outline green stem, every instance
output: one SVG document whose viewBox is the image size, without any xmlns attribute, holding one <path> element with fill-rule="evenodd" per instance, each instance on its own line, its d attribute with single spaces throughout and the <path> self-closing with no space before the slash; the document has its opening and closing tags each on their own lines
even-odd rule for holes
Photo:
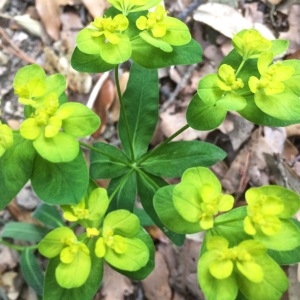
<svg viewBox="0 0 300 300">
<path fill-rule="evenodd" d="M 178 130 L 155 148 L 151 151 L 150 151 L 143 156 L 137 161 L 137 165 L 140 165 L 142 163 L 151 156 L 158 150 L 162 147 L 167 144 L 183 132 L 190 127 L 188 123 Z"/>
<path fill-rule="evenodd" d="M 121 111 L 121 113 L 124 119 L 126 128 L 127 136 L 129 143 L 130 147 L 131 159 L 134 160 L 134 153 L 130 131 L 128 122 L 125 111 L 123 100 L 121 92 L 120 84 L 119 79 L 119 73 L 118 69 L 119 65 L 118 64 L 115 68 L 115 79 L 117 90 L 118 95 L 120 103 Z"/>
<path fill-rule="evenodd" d="M 246 62 L 248 60 L 243 59 L 243 60 L 240 65 L 235 74 L 236 78 L 237 77 L 242 68 Z"/>
<path fill-rule="evenodd" d="M 2 239 L 0 239 L 0 244 L 4 245 L 10 248 L 11 249 L 18 251 L 24 251 L 26 249 L 37 249 L 38 247 L 37 243 L 36 245 L 28 246 L 19 246 L 8 242 Z"/>
</svg>

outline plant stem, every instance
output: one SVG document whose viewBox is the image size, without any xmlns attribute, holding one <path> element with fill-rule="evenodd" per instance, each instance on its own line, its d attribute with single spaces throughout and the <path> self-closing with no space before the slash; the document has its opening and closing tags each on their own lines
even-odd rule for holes
<svg viewBox="0 0 300 300">
<path fill-rule="evenodd" d="M 37 243 L 36 245 L 28 246 L 19 246 L 8 242 L 2 239 L 0 239 L 0 244 L 4 245 L 10 248 L 11 249 L 18 251 L 22 251 L 26 249 L 37 249 L 38 247 Z"/>
<path fill-rule="evenodd" d="M 129 126 L 125 111 L 123 100 L 120 87 L 119 76 L 119 72 L 118 68 L 119 66 L 118 64 L 115 68 L 115 79 L 117 90 L 118 95 L 120 103 L 121 111 L 122 116 L 123 116 L 126 128 L 127 136 L 129 142 L 130 148 L 131 159 L 134 160 L 134 154 L 130 132 Z"/>
<path fill-rule="evenodd" d="M 170 142 L 171 141 L 176 137 L 182 133 L 183 132 L 190 127 L 189 124 L 186 124 L 169 137 L 155 148 L 151 151 L 148 152 L 137 161 L 137 165 L 140 165 L 142 163 L 151 156 L 159 149 Z"/>
<path fill-rule="evenodd" d="M 240 65 L 235 74 L 236 78 L 247 60 L 243 59 L 243 60 Z"/>
</svg>

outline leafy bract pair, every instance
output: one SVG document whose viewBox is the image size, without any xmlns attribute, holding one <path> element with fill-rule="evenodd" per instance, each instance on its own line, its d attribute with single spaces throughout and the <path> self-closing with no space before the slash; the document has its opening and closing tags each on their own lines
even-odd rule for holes
<svg viewBox="0 0 300 300">
<path fill-rule="evenodd" d="M 208 299 L 236 299 L 238 292 L 242 293 L 247 299 L 278 299 L 287 287 L 287 280 L 279 265 L 269 255 L 266 251 L 271 250 L 270 255 L 278 252 L 283 253 L 291 253 L 279 262 L 289 261 L 300 245 L 300 235 L 299 222 L 294 221 L 293 217 L 300 207 L 300 198 L 296 193 L 279 186 L 266 186 L 258 188 L 250 188 L 245 195 L 248 206 L 233 209 L 234 200 L 231 195 L 222 194 L 221 185 L 218 179 L 209 169 L 203 167 L 189 168 L 184 172 L 180 183 L 176 185 L 163 187 L 156 192 L 154 198 L 154 206 L 163 224 L 171 230 L 178 233 L 189 234 L 206 230 L 205 238 L 198 265 L 198 279 L 203 291 Z M 271 278 L 270 272 L 278 275 L 278 287 Z M 225 212 L 219 216 L 219 212 Z"/>
<path fill-rule="evenodd" d="M 57 163 L 73 161 L 79 153 L 79 141 L 75 138 L 87 136 L 92 133 L 99 127 L 100 123 L 99 117 L 93 112 L 85 106 L 79 103 L 74 103 L 66 102 L 65 95 L 66 82 L 63 76 L 59 74 L 55 74 L 47 77 L 42 68 L 37 65 L 29 65 L 19 70 L 16 75 L 14 81 L 14 90 L 21 103 L 26 105 L 25 112 L 27 119 L 21 124 L 20 131 L 21 136 L 32 141 L 35 149 L 42 157 L 51 162 Z"/>
<path fill-rule="evenodd" d="M 228 111 L 236 111 L 244 117 L 252 122 L 270 126 L 282 126 L 293 123 L 299 122 L 300 104 L 299 99 L 300 91 L 299 86 L 296 82 L 300 71 L 300 63 L 296 60 L 292 60 L 280 62 L 274 62 L 274 57 L 286 51 L 289 44 L 287 40 L 269 40 L 263 37 L 257 30 L 252 29 L 241 31 L 234 36 L 232 41 L 234 48 L 230 54 L 224 59 L 219 68 L 217 74 L 211 74 L 206 76 L 199 82 L 197 95 L 192 100 L 187 111 L 187 120 L 191 127 L 202 130 L 213 129 L 222 123 Z"/>
<path fill-rule="evenodd" d="M 68 206 L 63 206 L 64 216 L 68 221 L 76 221 L 85 227 L 87 232 L 77 237 L 69 227 L 60 227 L 55 229 L 46 235 L 39 245 L 39 251 L 46 257 L 50 258 L 60 257 L 55 272 L 55 277 L 59 285 L 63 288 L 70 289 L 80 287 L 86 282 L 91 271 L 91 257 L 93 252 L 96 259 L 104 259 L 112 266 L 122 271 L 131 272 L 136 272 L 143 268 L 149 263 L 150 255 L 153 256 L 153 250 L 145 240 L 147 240 L 147 235 L 141 227 L 137 216 L 125 210 L 116 210 L 105 215 L 109 204 L 109 200 L 105 189 L 101 188 L 96 188 L 86 195 L 78 205 Z M 153 269 L 149 264 L 148 269 Z"/>
<path fill-rule="evenodd" d="M 110 1 L 114 7 L 108 10 L 103 17 L 98 17 L 86 28 L 80 31 L 76 39 L 77 45 L 77 49 L 73 54 L 72 63 L 75 68 L 81 68 L 80 57 L 85 57 L 87 54 L 86 60 L 94 60 L 98 67 L 97 72 L 111 69 L 116 65 L 126 61 L 131 58 L 144 66 L 148 66 L 149 62 L 142 62 L 150 59 L 150 66 L 156 67 L 157 62 L 155 62 L 163 52 L 169 53 L 172 52 L 170 64 L 176 58 L 177 54 L 172 47 L 180 47 L 191 43 L 191 36 L 187 26 L 182 22 L 175 18 L 167 16 L 167 12 L 162 5 L 158 5 L 153 11 L 149 12 L 145 10 L 156 5 L 158 1 L 121 1 Z M 199 52 L 200 48 L 193 44 L 194 50 Z M 93 70 L 96 70 L 97 66 L 94 65 Z M 140 6 L 136 3 L 144 4 Z M 93 67 L 85 66 L 89 69 Z M 119 10 L 123 11 L 120 14 Z"/>
<path fill-rule="evenodd" d="M 284 273 L 278 264 L 267 255 L 264 245 L 254 240 L 245 240 L 233 247 L 230 247 L 228 242 L 224 237 L 216 236 L 206 240 L 206 252 L 202 254 L 198 262 L 198 280 L 207 299 L 210 300 L 237 299 L 239 291 L 247 299 L 279 299 L 284 291 L 288 288 L 288 281 Z"/>
</svg>

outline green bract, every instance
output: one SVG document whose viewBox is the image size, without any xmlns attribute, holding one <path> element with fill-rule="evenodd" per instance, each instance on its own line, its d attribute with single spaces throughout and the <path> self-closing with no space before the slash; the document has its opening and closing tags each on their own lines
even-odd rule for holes
<svg viewBox="0 0 300 300">
<path fill-rule="evenodd" d="M 15 94 L 19 97 L 18 99 L 20 103 L 34 107 L 39 107 L 37 106 L 43 105 L 44 100 L 47 98 L 50 103 L 52 98 L 58 99 L 64 92 L 66 88 L 66 82 L 64 77 L 60 74 L 55 74 L 47 77 L 43 69 L 37 65 L 33 64 L 24 67 L 19 70 L 15 76 L 13 85 Z"/>
<path fill-rule="evenodd" d="M 160 49 L 165 52 L 172 52 L 173 50 L 172 46 L 179 46 L 184 45 L 190 42 L 191 36 L 188 27 L 181 21 L 175 18 L 167 17 L 167 12 L 162 5 L 158 5 L 154 11 L 147 14 L 147 16 L 142 16 L 137 19 L 136 25 L 138 29 L 143 31 L 139 34 L 141 38 L 151 45 Z"/>
<path fill-rule="evenodd" d="M 269 40 L 263 37 L 258 31 L 254 29 L 249 29 L 251 30 L 243 30 L 238 33 L 233 37 L 232 42 L 234 46 L 238 53 L 242 56 L 244 60 L 246 60 L 250 58 L 257 58 L 262 52 L 270 50 L 272 46 L 272 42 Z"/>
<path fill-rule="evenodd" d="M 14 82 L 15 93 L 19 96 L 19 100 L 23 103 L 31 106 L 31 112 L 29 116 L 20 126 L 20 133 L 26 139 L 33 141 L 33 145 L 36 150 L 42 157 L 51 162 L 58 163 L 71 161 L 75 159 L 79 152 L 79 142 L 75 139 L 78 137 L 83 137 L 92 133 L 99 127 L 100 123 L 99 117 L 93 112 L 85 106 L 79 103 L 65 103 L 61 104 L 59 98 L 64 92 L 66 84 L 65 79 L 60 75 L 52 75 L 47 77 L 42 69 L 36 65 L 32 65 L 20 69 L 16 75 Z"/>
<path fill-rule="evenodd" d="M 137 271 L 146 265 L 149 259 L 149 251 L 145 243 L 140 239 L 136 237 L 140 228 L 140 224 L 137 216 L 125 210 L 117 210 L 108 214 L 104 220 L 102 229 L 100 231 L 100 236 L 97 240 L 95 250 L 96 256 L 103 258 L 111 265 L 121 270 L 132 271 Z"/>
<path fill-rule="evenodd" d="M 6 150 L 6 149 L 10 148 L 13 144 L 14 139 L 13 138 L 13 134 L 11 129 L 8 125 L 4 124 L 0 121 L 0 157 L 3 155 Z"/>
<path fill-rule="evenodd" d="M 174 205 L 179 214 L 187 221 L 192 223 L 199 222 L 200 227 L 204 230 L 212 228 L 214 223 L 213 218 L 217 213 L 227 211 L 231 209 L 235 199 L 230 195 L 223 195 L 221 185 L 216 176 L 207 168 L 201 167 L 191 168 L 184 172 L 181 183 L 175 186 L 173 192 L 173 199 Z"/>
<path fill-rule="evenodd" d="M 129 37 L 124 32 L 128 27 L 129 23 L 128 18 L 121 14 L 119 14 L 113 17 L 101 17 L 95 19 L 91 24 L 91 26 L 80 31 L 78 35 L 76 40 L 79 50 L 90 55 L 97 54 L 106 62 L 113 65 L 121 63 L 128 60 L 131 55 L 132 49 Z"/>
<path fill-rule="evenodd" d="M 130 12 L 134 12 L 147 10 L 153 7 L 162 1 L 160 0 L 108 0 L 109 3 L 114 7 L 120 11 L 122 11 L 123 14 L 126 15 Z"/>
<path fill-rule="evenodd" d="M 265 113 L 273 117 L 284 120 L 293 119 L 298 119 L 300 111 L 299 97 L 299 93 L 296 93 L 285 84 L 291 79 L 295 72 L 295 68 L 288 63 L 284 62 L 279 62 L 272 64 L 273 58 L 273 54 L 270 52 L 264 52 L 259 56 L 257 66 L 261 77 L 259 78 L 251 76 L 248 83 L 251 91 L 255 94 L 254 97 L 255 104 Z"/>
<path fill-rule="evenodd" d="M 91 261 L 89 249 L 84 243 L 78 241 L 76 236 L 71 229 L 64 227 L 60 227 L 47 234 L 39 244 L 38 249 L 41 254 L 48 258 L 53 258 L 59 255 L 60 259 L 60 262 L 55 271 L 55 276 L 58 283 L 61 287 L 69 289 L 79 287 L 84 284 L 88 277 L 91 267 Z"/>
<path fill-rule="evenodd" d="M 287 280 L 284 273 L 281 269 L 266 253 L 266 249 L 264 245 L 257 241 L 251 240 L 246 240 L 233 247 L 229 248 L 229 244 L 227 240 L 219 236 L 209 237 L 206 243 L 206 251 L 201 256 L 198 263 L 198 280 L 205 295 L 208 300 L 236 299 L 239 290 L 248 299 L 278 299 L 283 292 L 288 287 Z M 278 277 L 274 278 L 273 275 L 275 272 Z M 252 287 L 250 293 L 249 286 Z"/>
<path fill-rule="evenodd" d="M 252 188 L 247 191 L 245 196 L 248 204 L 247 209 L 247 216 L 244 221 L 244 229 L 247 234 L 252 235 L 256 239 L 263 243 L 269 248 L 277 250 L 290 250 L 300 245 L 300 241 L 299 236 L 300 232 L 298 227 L 293 223 L 291 219 L 299 209 L 300 205 L 300 200 L 298 194 L 279 186 L 266 186 L 258 188 Z"/>
<path fill-rule="evenodd" d="M 98 227 L 102 223 L 104 215 L 107 209 L 109 204 L 109 200 L 107 195 L 107 191 L 103 188 L 96 188 L 89 194 L 84 197 L 77 205 L 67 206 L 62 206 L 64 218 L 69 221 L 77 221 L 86 228 L 93 227 Z"/>
</svg>

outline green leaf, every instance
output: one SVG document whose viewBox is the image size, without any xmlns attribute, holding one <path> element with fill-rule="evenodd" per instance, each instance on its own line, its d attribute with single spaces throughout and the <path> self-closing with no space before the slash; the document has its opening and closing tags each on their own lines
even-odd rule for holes
<svg viewBox="0 0 300 300">
<path fill-rule="evenodd" d="M 235 92 L 231 91 L 229 91 L 224 94 L 222 98 L 217 101 L 216 104 L 219 107 L 225 109 L 229 111 L 237 111 L 242 109 L 245 107 L 247 103 L 246 99 Z"/>
<path fill-rule="evenodd" d="M 188 106 L 186 114 L 186 118 L 188 123 L 193 129 L 200 130 L 209 130 L 217 128 L 223 121 L 225 118 L 228 111 L 223 108 L 219 107 L 205 104 L 199 97 L 197 93 L 192 99 Z"/>
<path fill-rule="evenodd" d="M 103 60 L 100 56 L 100 54 L 90 55 L 92 54 L 87 54 L 82 52 L 76 47 L 72 55 L 71 60 L 71 64 L 74 69 L 80 72 L 96 73 L 100 73 L 108 71 L 114 68 L 115 66 L 116 65 L 109 64 Z"/>
<path fill-rule="evenodd" d="M 149 258 L 147 264 L 139 270 L 131 272 L 119 269 L 112 266 L 115 270 L 124 275 L 134 280 L 142 280 L 146 278 L 152 271 L 155 265 L 155 257 L 154 259 L 155 254 L 155 250 L 152 239 L 146 231 L 142 228 L 141 227 L 135 237 L 143 241 L 146 246 L 147 246 L 149 253 Z"/>
<path fill-rule="evenodd" d="M 175 142 L 171 142 L 153 150 L 148 158 L 139 166 L 146 171 L 157 176 L 168 177 L 180 177 L 187 168 L 199 166 L 210 166 L 226 157 L 226 153 L 218 147 L 208 143 L 200 141 L 179 141 Z"/>
<path fill-rule="evenodd" d="M 54 74 L 47 77 L 46 78 L 46 88 L 45 95 L 52 93 L 55 93 L 58 97 L 64 93 L 66 89 L 67 85 L 66 80 L 64 76 L 60 74 Z"/>
<path fill-rule="evenodd" d="M 270 50 L 273 54 L 275 56 L 276 56 L 283 53 L 288 49 L 290 42 L 288 40 L 280 39 L 270 41 L 272 42 L 272 46 Z"/>
<path fill-rule="evenodd" d="M 75 137 L 83 137 L 91 134 L 99 128 L 100 124 L 100 120 L 98 116 L 92 110 L 88 108 L 84 105 L 80 103 L 69 102 L 61 105 L 59 109 L 72 111 L 72 115 L 65 119 L 63 119 L 62 126 L 65 132 Z"/>
<path fill-rule="evenodd" d="M 77 239 L 73 231 L 68 227 L 58 227 L 48 233 L 40 242 L 38 246 L 38 249 L 40 253 L 44 256 L 48 258 L 53 258 L 59 255 L 61 252 L 67 245 L 66 241 L 70 241 L 77 240 Z"/>
<path fill-rule="evenodd" d="M 118 125 L 118 129 L 123 148 L 128 156 L 131 156 L 131 146 L 133 149 L 134 158 L 138 157 L 146 152 L 154 131 L 158 118 L 158 79 L 157 70 L 152 70 L 146 69 L 134 63 L 133 62 L 131 69 L 129 80 L 126 90 L 122 98 L 122 103 L 124 110 L 121 110 L 120 119 Z"/>
<path fill-rule="evenodd" d="M 262 233 L 258 231 L 253 238 L 259 241 L 264 244 L 267 248 L 274 250 L 283 251 L 291 250 L 299 246 L 300 246 L 300 228 L 291 220 L 293 219 L 288 220 L 282 219 L 280 220 L 281 224 L 281 227 L 279 231 L 276 235 L 269 236 Z"/>
<path fill-rule="evenodd" d="M 247 101 L 247 106 L 242 110 L 238 111 L 239 114 L 246 119 L 256 124 L 262 125 L 266 126 L 279 127 L 287 126 L 293 124 L 300 123 L 300 116 L 298 120 L 281 120 L 268 115 L 258 108 L 254 101 L 254 97 L 252 94 L 251 96 L 245 97 Z"/>
<path fill-rule="evenodd" d="M 289 283 L 287 278 L 285 274 L 278 264 L 274 261 L 267 255 L 262 255 L 255 258 L 256 263 L 258 263 L 263 269 L 264 278 L 262 282 L 253 282 L 249 280 L 245 277 L 241 275 L 237 276 L 239 287 L 241 291 L 247 299 L 281 299 L 282 294 L 288 287 Z"/>
<path fill-rule="evenodd" d="M 251 237 L 244 232 L 243 221 L 247 214 L 246 210 L 246 206 L 241 206 L 243 207 L 236 208 L 228 212 L 222 214 L 215 219 L 214 223 L 214 227 L 207 232 L 206 237 L 213 236 L 221 236 L 225 238 L 229 241 L 229 245 L 230 247 L 234 246 L 238 244 L 242 241 Z"/>
<path fill-rule="evenodd" d="M 42 296 L 43 292 L 44 273 L 43 273 L 40 262 L 38 263 L 34 253 L 35 250 L 30 249 L 26 248 L 21 254 L 20 259 L 20 266 L 23 277 L 27 284 L 34 289 L 35 292 L 40 296 Z"/>
<path fill-rule="evenodd" d="M 133 213 L 138 217 L 140 222 L 141 226 L 145 227 L 148 226 L 152 226 L 156 224 L 153 221 L 145 211 L 143 208 L 134 207 Z"/>
<path fill-rule="evenodd" d="M 216 258 L 214 253 L 210 252 L 205 252 L 207 253 L 202 254 L 198 262 L 197 273 L 198 277 L 198 281 L 203 292 L 207 300 L 232 300 L 236 299 L 236 296 L 238 292 L 238 286 L 236 280 L 234 276 L 230 276 L 227 278 L 221 280 L 217 279 L 211 275 L 209 268 L 211 264 Z"/>
<path fill-rule="evenodd" d="M 111 265 L 119 269 L 120 269 L 132 272 L 137 271 L 146 266 L 148 262 L 149 256 L 149 252 L 147 247 L 143 241 L 134 237 L 129 238 L 120 236 L 114 236 L 114 243 L 117 244 L 116 239 L 119 237 L 122 239 L 122 245 L 125 245 L 126 249 L 123 253 L 118 253 L 111 248 L 107 247 L 104 259 Z"/>
<path fill-rule="evenodd" d="M 218 75 L 216 74 L 209 74 L 204 77 L 199 81 L 198 88 L 197 92 L 199 96 L 204 103 L 209 106 L 213 106 L 216 102 L 217 100 L 221 99 L 222 96 L 224 92 L 219 86 L 218 83 Z"/>
<path fill-rule="evenodd" d="M 174 185 L 170 185 L 168 186 L 162 187 L 156 191 L 153 201 L 154 207 L 159 218 L 164 225 L 171 230 L 177 233 L 182 234 L 187 234 L 196 233 L 202 230 L 200 227 L 199 222 L 192 223 L 187 221 L 179 214 L 174 205 L 173 198 L 173 193 Z"/>
<path fill-rule="evenodd" d="M 43 237 L 47 234 L 49 230 L 48 228 L 37 225 L 27 223 L 19 222 L 9 222 L 5 224 L 1 233 L 1 237 L 4 238 L 12 238 L 18 240 L 37 243 L 38 242 L 43 239 Z"/>
<path fill-rule="evenodd" d="M 1 197 L 0 202 L 0 210 L 4 209 L 7 205 L 17 194 L 26 183 L 29 179 L 32 171 L 32 166 L 34 158 L 36 154 L 31 141 L 23 139 L 20 134 L 15 132 L 14 135 L 14 142 L 13 146 L 6 150 L 3 156 L 0 157 L 0 193 Z"/>
<path fill-rule="evenodd" d="M 132 59 L 137 63 L 142 66 L 146 68 L 161 68 L 174 65 L 185 65 L 197 63 L 201 62 L 202 58 L 202 51 L 201 47 L 198 42 L 192 39 L 188 44 L 181 46 L 174 46 L 172 52 L 165 52 L 149 44 L 141 38 L 138 37 L 132 40 Z"/>
<path fill-rule="evenodd" d="M 287 265 L 296 264 L 300 262 L 300 246 L 293 249 L 294 250 L 284 251 L 280 251 L 270 250 L 269 248 L 268 252 L 269 256 L 273 258 L 279 265 Z"/>
<path fill-rule="evenodd" d="M 39 205 L 32 215 L 33 217 L 46 225 L 51 228 L 55 228 L 57 227 L 64 226 L 64 221 L 60 213 L 57 208 L 58 207 L 48 205 L 44 203 L 40 204 L 42 205 Z"/>
<path fill-rule="evenodd" d="M 80 152 L 74 160 L 68 163 L 52 163 L 43 159 L 43 158 L 37 155 L 34 161 L 31 179 L 32 186 L 37 195 L 45 202 L 49 204 L 56 204 L 60 205 L 65 204 L 70 204 L 70 205 L 78 203 L 85 194 L 89 181 L 88 172 L 83 154 Z"/>
<path fill-rule="evenodd" d="M 108 188 L 108 192 L 109 196 L 114 195 L 112 200 L 110 204 L 109 211 L 116 209 L 126 209 L 132 212 L 136 198 L 137 189 L 136 176 L 136 172 L 129 172 L 119 177 L 113 178 L 110 182 Z"/>
<path fill-rule="evenodd" d="M 175 244 L 179 246 L 183 244 L 185 237 L 184 235 L 175 233 L 167 228 L 161 221 L 157 213 L 154 208 L 153 199 L 155 193 L 158 189 L 167 184 L 160 178 L 144 172 L 139 172 L 137 175 L 137 181 L 138 193 L 140 196 L 143 207 L 147 213 L 154 222 L 171 241 Z"/>
<path fill-rule="evenodd" d="M 92 267 L 88 278 L 84 285 L 78 288 L 65 289 L 58 285 L 55 276 L 55 271 L 60 261 L 59 257 L 54 258 L 49 261 L 46 271 L 45 280 L 45 284 L 44 291 L 43 300 L 66 299 L 78 300 L 89 299 L 93 299 L 93 298 L 100 286 L 102 280 L 103 274 L 103 260 L 96 257 L 94 253 L 95 245 L 95 239 L 89 239 L 87 245 L 90 250 L 91 259 L 91 263 Z M 80 270 L 77 271 L 80 272 Z"/>
<path fill-rule="evenodd" d="M 68 247 L 64 248 L 60 254 L 61 263 L 57 266 L 55 274 L 57 281 L 62 287 L 67 289 L 80 287 L 84 285 L 89 275 L 91 268 L 91 260 L 89 250 L 85 244 L 81 243 L 79 248 L 76 252 Z M 62 257 L 65 257 L 67 260 L 67 262 L 62 262 Z"/>
<path fill-rule="evenodd" d="M 106 179 L 118 177 L 122 175 L 129 170 L 128 166 L 130 162 L 127 156 L 121 151 L 117 148 L 111 145 L 102 142 L 98 142 L 93 145 L 98 151 L 92 149 L 91 154 L 90 173 L 92 178 L 98 178 L 96 179 L 104 178 L 108 178 Z"/>
<path fill-rule="evenodd" d="M 105 227 L 109 228 L 109 229 L 113 230 L 114 234 L 123 236 L 128 237 L 134 237 L 134 236 L 137 232 L 140 226 L 139 221 L 137 216 L 127 210 L 120 209 L 111 212 L 105 217 L 103 225 L 105 231 Z"/>
<path fill-rule="evenodd" d="M 75 138 L 68 134 L 64 132 L 60 132 L 52 138 L 46 138 L 42 133 L 38 138 L 33 141 L 33 145 L 36 150 L 40 156 L 49 161 L 53 163 L 58 163 L 69 162 L 75 159 L 78 154 L 80 149 L 79 146 L 79 142 Z M 31 131 L 31 128 L 26 129 Z"/>
<path fill-rule="evenodd" d="M 299 95 L 289 91 L 285 91 L 281 93 L 272 95 L 267 95 L 263 92 L 260 91 L 255 94 L 254 99 L 256 105 L 265 113 L 275 118 L 286 121 L 295 121 L 299 119 L 300 112 L 300 108 Z"/>
</svg>

